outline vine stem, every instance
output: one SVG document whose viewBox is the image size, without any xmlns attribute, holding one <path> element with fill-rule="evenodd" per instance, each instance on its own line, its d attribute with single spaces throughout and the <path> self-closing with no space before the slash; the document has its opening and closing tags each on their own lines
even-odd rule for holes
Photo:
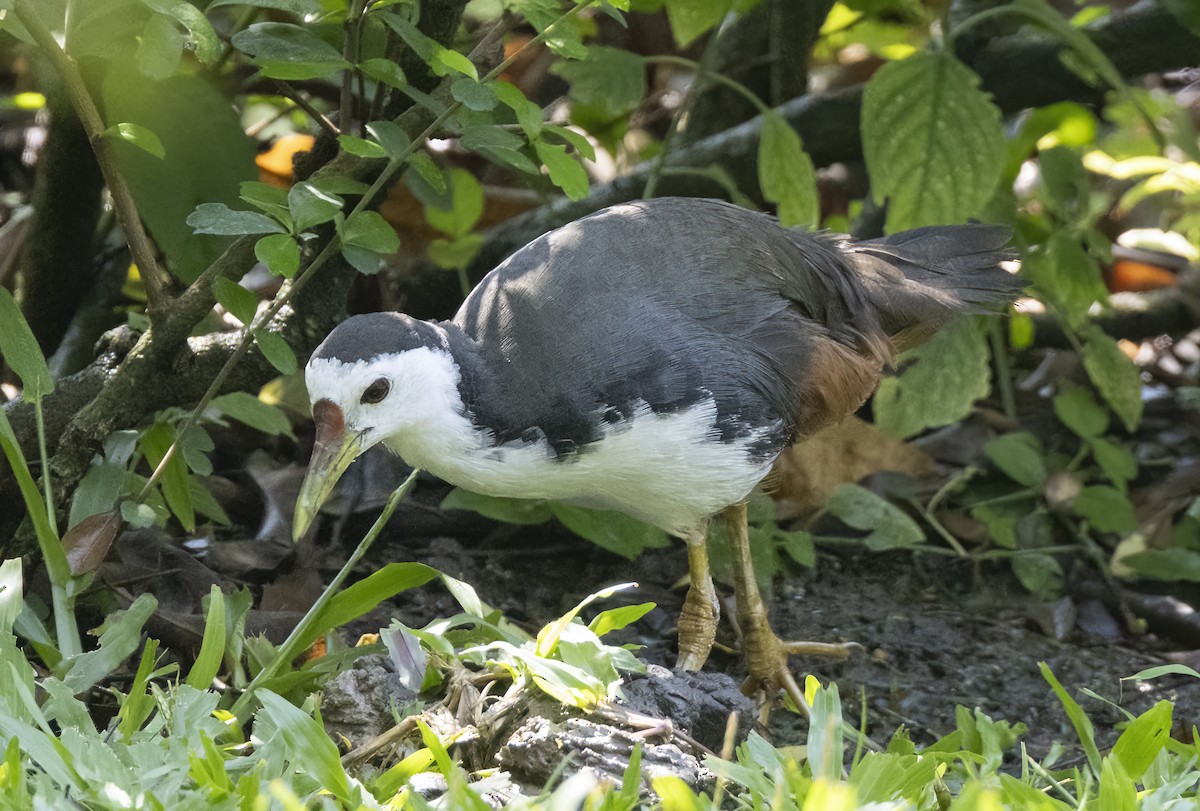
<svg viewBox="0 0 1200 811">
<path fill-rule="evenodd" d="M 289 284 L 282 286 L 271 305 L 248 326 L 234 351 L 219 371 L 197 404 L 176 432 L 173 441 L 135 499 L 139 502 L 144 501 L 153 486 L 161 477 L 170 461 L 177 455 L 181 439 L 190 427 L 195 424 L 221 388 L 235 366 L 246 353 L 258 332 L 271 322 L 296 293 L 333 257 L 340 247 L 340 239 L 335 234 L 305 269 Z M 368 208 L 382 191 L 387 188 L 408 158 L 424 145 L 425 141 L 439 132 L 441 128 L 463 105 L 454 101 L 396 156 L 392 157 L 347 217 L 348 220 Z M 557 25 L 577 14 L 599 0 L 586 0 L 570 10 L 486 74 L 480 82 L 492 81 L 511 66 L 527 49 L 548 37 Z"/>
<path fill-rule="evenodd" d="M 16 0 L 14 12 L 36 43 L 48 56 L 62 80 L 71 104 L 83 127 L 94 152 L 113 201 L 113 206 L 146 289 L 147 295 L 147 313 L 153 323 L 167 304 L 167 284 L 155 257 L 155 250 L 139 216 L 132 193 L 118 166 L 103 119 L 73 59 L 59 45 L 51 32 L 32 8 L 34 0 Z"/>
<path fill-rule="evenodd" d="M 703 74 L 709 80 L 726 86 L 732 89 L 752 104 L 760 115 L 772 113 L 772 108 L 760 99 L 756 93 L 745 85 L 723 74 L 708 71 Z M 701 63 L 691 59 L 670 55 L 654 55 L 643 58 L 649 63 L 674 65 L 689 68 L 699 73 L 705 69 Z"/>
<path fill-rule="evenodd" d="M 699 61 L 695 63 L 696 71 L 683 101 L 672 117 L 662 141 L 660 151 L 651 167 L 643 193 L 642 198 L 647 199 L 653 198 L 664 174 L 667 156 L 670 150 L 673 139 L 677 136 L 681 124 L 684 118 L 689 115 L 696 102 L 702 88 L 712 72 L 711 68 L 717 52 L 716 46 L 720 37 L 720 30 L 709 39 Z M 726 18 L 727 22 L 734 15 L 730 14 Z"/>
</svg>

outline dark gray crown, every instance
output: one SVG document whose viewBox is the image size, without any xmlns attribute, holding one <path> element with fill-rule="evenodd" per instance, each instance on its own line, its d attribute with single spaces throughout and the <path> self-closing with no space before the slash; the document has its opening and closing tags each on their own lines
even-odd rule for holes
<svg viewBox="0 0 1200 811">
<path fill-rule="evenodd" d="M 354 316 L 339 324 L 318 347 L 313 354 L 313 358 L 334 359 L 347 363 L 370 359 L 389 354 L 396 354 L 422 347 L 448 349 L 445 333 L 428 322 L 415 319 L 402 313 L 382 312 Z"/>
</svg>

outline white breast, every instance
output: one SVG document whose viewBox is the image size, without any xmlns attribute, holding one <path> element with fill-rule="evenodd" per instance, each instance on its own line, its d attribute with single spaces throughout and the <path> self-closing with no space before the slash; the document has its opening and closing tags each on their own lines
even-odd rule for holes
<svg viewBox="0 0 1200 811">
<path fill-rule="evenodd" d="M 722 442 L 715 427 L 716 405 L 711 399 L 677 412 L 656 414 L 644 403 L 634 409 L 629 418 L 606 427 L 602 438 L 560 461 L 546 441 L 490 447 L 488 434 L 475 428 L 463 415 L 447 413 L 440 425 L 425 424 L 422 431 L 390 436 L 384 443 L 412 465 L 421 466 L 450 483 L 484 494 L 503 497 L 553 499 L 622 511 L 677 535 L 686 532 L 725 507 L 744 499 L 770 470 L 771 460 L 756 459 L 748 449 L 764 432 L 730 442 Z"/>
</svg>

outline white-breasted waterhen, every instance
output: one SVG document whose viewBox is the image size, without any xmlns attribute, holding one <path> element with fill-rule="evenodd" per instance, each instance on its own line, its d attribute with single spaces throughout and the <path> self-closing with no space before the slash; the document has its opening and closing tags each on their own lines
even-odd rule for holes
<svg viewBox="0 0 1200 811">
<path fill-rule="evenodd" d="M 679 623 L 680 666 L 699 669 L 713 644 L 719 610 L 704 543 L 710 518 L 724 511 L 734 552 L 737 610 L 752 687 L 786 691 L 803 706 L 803 696 L 786 666 L 789 652 L 843 654 L 846 646 L 781 642 L 770 627 L 752 570 L 744 501 L 789 443 L 855 411 L 874 390 L 895 351 L 923 339 L 955 315 L 1013 299 L 1022 284 L 999 266 L 1010 234 L 1006 228 L 982 225 L 930 227 L 863 242 L 783 228 L 771 217 L 711 199 L 662 198 L 611 207 L 543 235 L 512 255 L 482 280 L 451 321 L 426 322 L 393 312 L 355 316 L 338 325 L 312 356 L 305 371 L 318 437 L 296 510 L 295 534 L 302 534 L 350 461 L 377 442 L 454 485 L 493 496 L 560 500 L 621 511 L 679 536 L 687 542 L 691 583 Z"/>
</svg>

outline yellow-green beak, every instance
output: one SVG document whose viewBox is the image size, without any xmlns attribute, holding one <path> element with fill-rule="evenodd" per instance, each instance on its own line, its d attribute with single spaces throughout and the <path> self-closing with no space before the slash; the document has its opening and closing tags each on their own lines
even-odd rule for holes
<svg viewBox="0 0 1200 811">
<path fill-rule="evenodd" d="M 340 408 L 330 400 L 322 399 L 313 404 L 313 415 L 316 428 L 316 437 L 308 468 L 295 507 L 293 527 L 293 539 L 297 540 L 307 532 L 321 507 L 328 498 L 337 482 L 349 466 L 365 449 L 361 433 L 346 433 L 345 418 Z"/>
</svg>

